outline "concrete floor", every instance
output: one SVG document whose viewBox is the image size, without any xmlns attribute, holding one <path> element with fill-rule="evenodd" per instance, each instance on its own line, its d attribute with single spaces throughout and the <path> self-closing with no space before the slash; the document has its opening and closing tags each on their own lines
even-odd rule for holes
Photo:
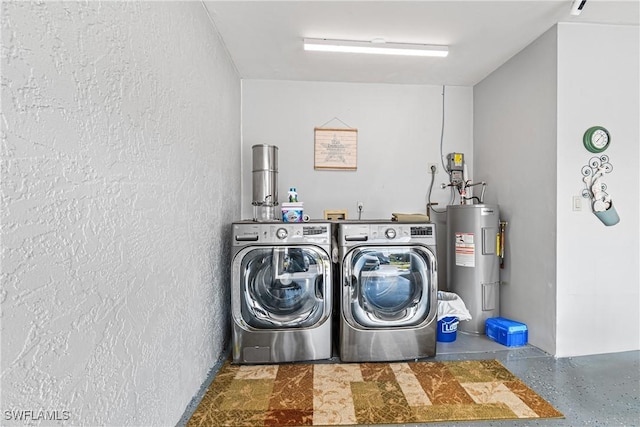
<svg viewBox="0 0 640 427">
<path fill-rule="evenodd" d="M 537 393 L 565 415 L 565 419 L 525 420 L 457 422 L 419 424 L 391 425 L 383 427 L 433 427 L 437 426 L 458 427 L 466 426 L 475 427 L 494 426 L 498 427 L 515 426 L 605 426 L 609 427 L 628 426 L 640 426 L 640 351 L 556 359 L 533 346 L 507 347 L 490 340 L 485 335 L 479 336 L 458 332 L 456 341 L 448 343 L 438 343 L 436 357 L 424 360 L 465 360 L 496 359 Z M 177 427 L 185 426 L 212 380 L 219 366 L 212 369 L 212 374 L 187 408 Z"/>
<path fill-rule="evenodd" d="M 439 426 L 457 427 L 464 426 L 478 427 L 491 426 L 605 426 L 609 427 L 628 426 L 640 426 L 640 351 L 556 359 L 533 346 L 515 347 L 506 347 L 494 342 L 483 335 L 479 336 L 458 332 L 456 341 L 451 343 L 438 343 L 436 360 L 463 360 L 496 359 L 537 393 L 565 415 L 563 419 L 490 421 L 479 421 L 464 423 L 435 423 L 406 425 L 406 427 Z"/>
</svg>

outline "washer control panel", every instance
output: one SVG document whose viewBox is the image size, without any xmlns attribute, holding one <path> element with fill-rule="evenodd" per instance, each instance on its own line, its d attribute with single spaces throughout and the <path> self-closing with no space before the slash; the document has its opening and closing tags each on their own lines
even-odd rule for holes
<svg viewBox="0 0 640 427">
<path fill-rule="evenodd" d="M 276 237 L 281 240 L 285 239 L 288 235 L 289 234 L 286 228 L 278 228 L 276 231 Z"/>
<path fill-rule="evenodd" d="M 273 243 L 282 244 L 287 243 L 291 244 L 304 243 L 327 244 L 331 242 L 331 225 L 327 223 L 275 223 L 244 222 L 242 223 L 233 223 L 233 246 L 245 246 L 255 244 L 269 244 Z"/>
<path fill-rule="evenodd" d="M 393 228 L 389 228 L 385 230 L 385 235 L 387 238 L 388 239 L 394 239 L 396 236 L 396 230 Z"/>
</svg>

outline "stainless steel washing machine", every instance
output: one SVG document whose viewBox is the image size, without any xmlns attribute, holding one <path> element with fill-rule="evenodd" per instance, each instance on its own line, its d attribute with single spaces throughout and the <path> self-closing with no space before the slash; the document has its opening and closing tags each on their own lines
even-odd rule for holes
<svg viewBox="0 0 640 427">
<path fill-rule="evenodd" d="M 314 360 L 330 358 L 332 353 L 331 322 L 332 300 L 331 223 L 260 223 L 245 221 L 233 224 L 233 249 L 231 295 L 232 305 L 232 359 L 234 363 L 273 363 Z"/>
<path fill-rule="evenodd" d="M 338 224 L 338 239 L 340 263 L 340 291 L 339 352 L 341 360 L 347 362 L 385 361 L 406 360 L 434 356 L 436 352 L 437 318 L 437 273 L 435 225 L 430 223 L 402 223 L 386 221 L 370 222 L 349 221 Z"/>
</svg>

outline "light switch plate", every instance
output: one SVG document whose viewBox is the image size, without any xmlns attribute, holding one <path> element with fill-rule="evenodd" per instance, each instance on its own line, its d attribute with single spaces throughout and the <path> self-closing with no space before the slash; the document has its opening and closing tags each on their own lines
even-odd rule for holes
<svg viewBox="0 0 640 427">
<path fill-rule="evenodd" d="M 572 210 L 575 211 L 581 211 L 582 209 L 582 197 L 580 196 L 573 196 L 572 201 Z"/>
</svg>

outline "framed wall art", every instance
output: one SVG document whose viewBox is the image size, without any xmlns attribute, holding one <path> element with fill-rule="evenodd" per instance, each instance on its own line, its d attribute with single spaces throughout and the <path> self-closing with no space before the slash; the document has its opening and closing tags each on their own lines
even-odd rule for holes
<svg viewBox="0 0 640 427">
<path fill-rule="evenodd" d="M 314 169 L 319 170 L 357 170 L 357 129 L 335 128 L 314 128 Z"/>
</svg>

